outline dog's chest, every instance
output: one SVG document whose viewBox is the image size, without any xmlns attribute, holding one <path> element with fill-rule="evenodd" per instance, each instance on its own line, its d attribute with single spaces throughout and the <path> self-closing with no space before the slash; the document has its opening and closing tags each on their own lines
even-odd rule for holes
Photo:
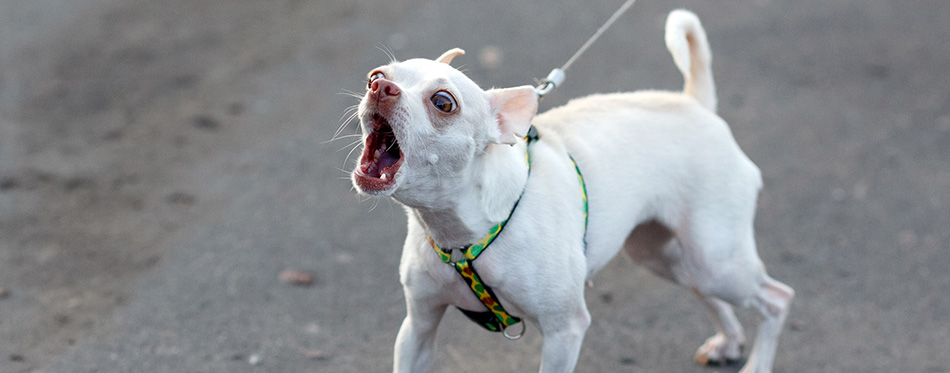
<svg viewBox="0 0 950 373">
<path fill-rule="evenodd" d="M 442 261 L 434 249 L 426 244 L 426 246 L 419 247 L 410 255 L 412 259 L 404 261 L 401 275 L 404 283 L 412 294 L 439 299 L 443 302 L 465 309 L 474 311 L 483 310 L 484 306 L 478 298 L 474 296 L 472 290 L 460 274 L 453 266 Z M 497 286 L 495 269 L 498 258 L 487 251 L 471 263 L 486 286 L 490 286 L 498 293 L 505 294 L 504 289 Z"/>
</svg>

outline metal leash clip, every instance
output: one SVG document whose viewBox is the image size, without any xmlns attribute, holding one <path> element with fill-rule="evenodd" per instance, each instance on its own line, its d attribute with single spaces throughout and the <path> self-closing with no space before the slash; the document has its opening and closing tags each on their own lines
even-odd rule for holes
<svg viewBox="0 0 950 373">
<path fill-rule="evenodd" d="M 535 89 L 539 97 L 539 101 L 546 95 L 551 92 L 559 86 L 564 82 L 566 76 L 565 71 L 559 68 L 556 68 L 551 70 L 551 71 L 547 77 L 539 83 L 539 84 Z"/>
</svg>

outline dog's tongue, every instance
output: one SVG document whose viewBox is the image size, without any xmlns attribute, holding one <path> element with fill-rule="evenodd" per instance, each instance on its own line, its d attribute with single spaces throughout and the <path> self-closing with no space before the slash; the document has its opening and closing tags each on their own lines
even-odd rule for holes
<svg viewBox="0 0 950 373">
<path fill-rule="evenodd" d="M 398 160 L 398 158 L 393 156 L 389 152 L 383 151 L 377 160 L 377 170 L 382 174 L 386 168 L 390 167 L 395 164 Z"/>
</svg>

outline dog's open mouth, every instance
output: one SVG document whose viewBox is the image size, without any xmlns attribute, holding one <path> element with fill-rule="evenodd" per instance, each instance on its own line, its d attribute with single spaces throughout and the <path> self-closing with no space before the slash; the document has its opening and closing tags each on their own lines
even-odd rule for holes
<svg viewBox="0 0 950 373">
<path fill-rule="evenodd" d="M 373 131 L 367 136 L 359 166 L 355 173 L 355 180 L 359 187 L 366 191 L 381 191 L 391 188 L 395 182 L 395 175 L 402 163 L 403 155 L 392 128 L 387 119 L 377 113 L 372 115 Z"/>
</svg>

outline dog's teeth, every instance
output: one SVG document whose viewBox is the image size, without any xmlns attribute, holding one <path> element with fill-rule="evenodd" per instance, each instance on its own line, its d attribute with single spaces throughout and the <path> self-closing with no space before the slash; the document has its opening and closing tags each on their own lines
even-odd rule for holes
<svg viewBox="0 0 950 373">
<path fill-rule="evenodd" d="M 374 158 L 377 159 L 379 158 L 382 153 L 382 150 L 378 149 L 377 149 L 374 154 Z"/>
<path fill-rule="evenodd" d="M 387 178 L 387 174 L 383 173 L 380 177 L 381 180 L 386 180 Z"/>
</svg>

